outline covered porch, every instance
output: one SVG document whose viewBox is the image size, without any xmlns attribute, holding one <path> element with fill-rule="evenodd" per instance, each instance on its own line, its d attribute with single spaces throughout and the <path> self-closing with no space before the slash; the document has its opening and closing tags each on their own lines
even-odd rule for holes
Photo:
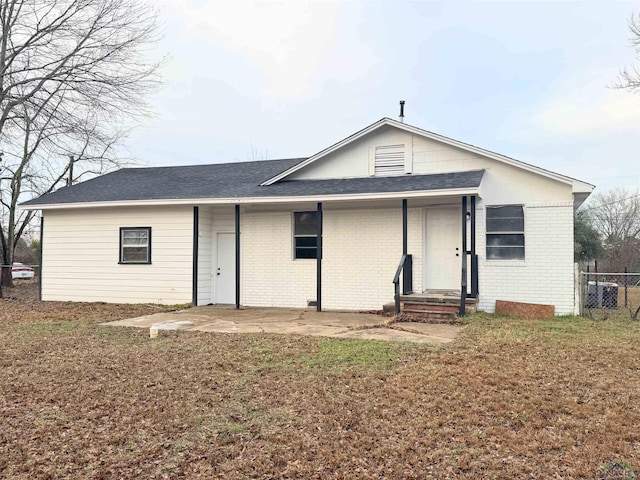
<svg viewBox="0 0 640 480">
<path fill-rule="evenodd" d="M 312 307 L 318 310 L 379 310 L 385 303 L 394 302 L 398 314 L 402 305 L 401 296 L 418 298 L 426 292 L 441 292 L 450 304 L 456 298 L 457 314 L 463 314 L 478 294 L 476 242 L 476 195 L 462 195 L 458 192 L 440 192 L 435 195 L 414 196 L 395 194 L 396 198 L 345 200 L 325 199 L 321 202 L 303 201 L 245 203 L 232 205 L 201 205 L 194 207 L 194 305 L 225 304 L 234 306 L 297 307 Z M 304 224 L 303 243 L 298 242 L 296 222 L 300 213 L 313 213 L 313 222 Z M 297 258 L 300 249 L 306 249 L 301 258 Z"/>
</svg>

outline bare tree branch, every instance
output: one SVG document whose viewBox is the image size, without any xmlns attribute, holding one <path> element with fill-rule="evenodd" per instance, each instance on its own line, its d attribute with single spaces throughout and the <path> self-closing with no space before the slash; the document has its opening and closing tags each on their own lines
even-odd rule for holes
<svg viewBox="0 0 640 480">
<path fill-rule="evenodd" d="M 640 92 L 640 65 L 635 65 L 633 66 L 625 67 L 620 73 L 618 81 L 614 84 L 614 88 L 626 89 L 632 92 L 636 93 Z M 632 35 L 630 41 L 632 47 L 635 51 L 636 57 L 636 62 L 640 63 L 640 13 L 636 14 L 633 14 L 629 20 L 628 25 L 630 31 Z"/>
<path fill-rule="evenodd" d="M 146 50 L 157 41 L 157 17 L 151 2 L 143 0 L 0 0 L 0 149 L 4 154 L 0 169 L 0 232 L 1 260 L 4 265 L 12 264 L 15 247 L 28 228 L 34 212 L 17 212 L 19 203 L 33 196 L 51 192 L 63 185 L 71 166 L 77 179 L 99 174 L 122 165 L 123 161 L 115 153 L 129 131 L 123 126 L 150 113 L 145 99 L 159 84 L 158 71 L 163 62 L 149 59 Z M 10 269 L 2 272 L 0 284 L 7 285 L 11 280 Z"/>
<path fill-rule="evenodd" d="M 640 268 L 640 191 L 617 188 L 610 191 L 595 195 L 592 201 L 593 206 L 588 209 L 593 225 L 602 237 L 605 251 L 605 255 L 603 267 L 611 271 L 622 271 L 623 267 Z"/>
</svg>

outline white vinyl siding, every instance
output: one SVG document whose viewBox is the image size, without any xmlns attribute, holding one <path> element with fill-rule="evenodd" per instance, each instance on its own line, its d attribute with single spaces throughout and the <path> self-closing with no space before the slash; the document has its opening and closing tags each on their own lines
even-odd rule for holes
<svg viewBox="0 0 640 480">
<path fill-rule="evenodd" d="M 374 176 L 392 176 L 404 174 L 405 170 L 405 144 L 396 144 L 394 145 L 376 146 L 374 150 Z"/>
<path fill-rule="evenodd" d="M 179 304 L 192 302 L 193 206 L 163 207 L 98 208 L 71 210 L 53 210 L 45 212 L 45 222 L 43 236 L 43 280 L 42 291 L 43 301 L 99 301 L 117 303 L 146 303 Z M 152 228 L 152 264 L 119 264 L 120 227 L 129 225 L 144 225 Z"/>
<path fill-rule="evenodd" d="M 212 216 L 211 209 L 205 206 L 199 206 L 199 212 L 198 271 L 198 278 L 197 301 L 197 305 L 206 305 L 212 302 L 212 250 L 213 246 L 212 229 Z"/>
</svg>

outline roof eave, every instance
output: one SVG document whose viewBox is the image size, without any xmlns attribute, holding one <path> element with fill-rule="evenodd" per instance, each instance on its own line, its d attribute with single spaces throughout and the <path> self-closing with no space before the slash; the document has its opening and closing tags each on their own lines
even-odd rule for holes
<svg viewBox="0 0 640 480">
<path fill-rule="evenodd" d="M 361 200 L 376 200 L 447 196 L 472 195 L 478 194 L 478 187 L 465 187 L 467 188 L 440 189 L 413 191 L 380 192 L 370 193 L 318 195 L 290 196 L 256 197 L 211 198 L 173 199 L 137 200 L 90 202 L 20 205 L 19 208 L 25 210 L 44 210 L 113 207 L 136 206 L 192 205 L 229 205 L 297 203 L 312 202 L 335 202 Z"/>
</svg>

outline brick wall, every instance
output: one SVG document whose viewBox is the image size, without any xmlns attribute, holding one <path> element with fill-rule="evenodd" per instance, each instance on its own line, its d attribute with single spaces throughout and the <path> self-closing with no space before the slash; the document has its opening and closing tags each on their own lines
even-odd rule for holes
<svg viewBox="0 0 640 480">
<path fill-rule="evenodd" d="M 573 231 L 573 205 L 569 202 L 557 202 L 553 203 L 535 203 L 525 204 L 525 261 L 486 261 L 485 208 L 480 202 L 477 206 L 477 252 L 479 256 L 479 284 L 480 296 L 479 309 L 489 312 L 494 312 L 496 300 L 504 300 L 555 305 L 555 315 L 573 314 L 574 308 Z"/>
<path fill-rule="evenodd" d="M 525 204 L 525 261 L 487 261 L 485 253 L 485 210 L 482 202 L 477 203 L 477 251 L 479 258 L 480 309 L 493 313 L 497 299 L 534 303 L 553 304 L 560 315 L 573 313 L 573 208 L 570 202 Z M 381 308 L 384 303 L 393 301 L 393 286 L 391 282 L 402 253 L 402 220 L 400 208 L 388 209 L 338 210 L 324 209 L 323 305 L 325 309 L 365 310 Z M 306 307 L 308 300 L 316 300 L 316 260 L 293 260 L 292 212 L 261 212 L 243 214 L 242 222 L 242 304 L 250 306 Z M 423 209 L 409 209 L 408 250 L 414 257 L 414 292 L 423 289 Z"/>
<path fill-rule="evenodd" d="M 323 309 L 363 310 L 381 309 L 383 304 L 393 301 L 393 277 L 402 253 L 402 213 L 397 209 L 336 210 L 325 209 L 323 220 Z M 292 212 L 261 212 L 244 214 L 242 220 L 242 257 L 243 279 L 242 304 L 250 306 L 306 307 L 308 300 L 316 300 L 316 259 L 293 259 Z M 414 289 L 420 289 L 422 280 L 422 215 L 420 209 L 409 209 L 409 253 L 414 254 Z"/>
<path fill-rule="evenodd" d="M 292 212 L 260 212 L 258 213 L 246 213 L 241 216 L 241 253 L 242 277 L 241 303 L 248 306 L 307 307 L 307 300 L 316 300 L 316 275 L 315 260 L 307 259 L 294 260 L 292 231 L 293 221 Z"/>
</svg>

